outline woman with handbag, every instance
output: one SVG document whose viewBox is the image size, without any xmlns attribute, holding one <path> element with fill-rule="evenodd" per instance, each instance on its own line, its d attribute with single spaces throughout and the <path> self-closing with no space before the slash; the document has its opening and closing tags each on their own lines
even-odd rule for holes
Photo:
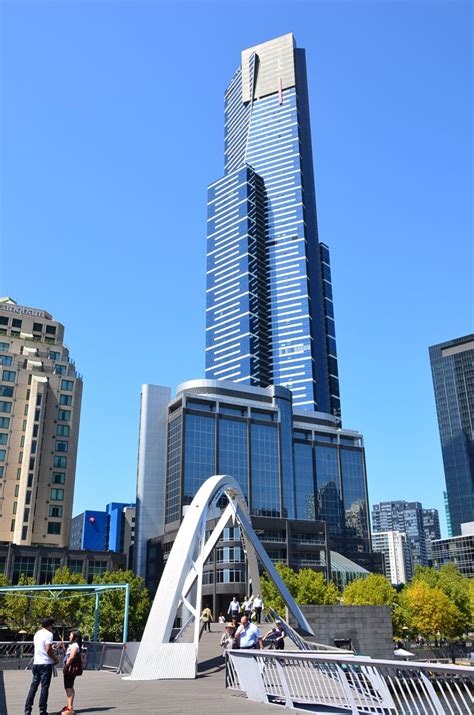
<svg viewBox="0 0 474 715">
<path fill-rule="evenodd" d="M 79 630 L 75 629 L 70 632 L 68 645 L 65 653 L 63 670 L 64 686 L 67 698 L 67 705 L 62 709 L 62 713 L 74 714 L 73 706 L 75 694 L 74 685 L 75 678 L 82 675 L 83 669 L 81 650 L 82 650 L 82 637 Z"/>
</svg>

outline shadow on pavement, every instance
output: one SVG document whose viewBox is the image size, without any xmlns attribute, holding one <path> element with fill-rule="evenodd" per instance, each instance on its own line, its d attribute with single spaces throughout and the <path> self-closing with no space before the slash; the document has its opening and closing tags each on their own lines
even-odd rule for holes
<svg viewBox="0 0 474 715">
<path fill-rule="evenodd" d="M 110 707 L 92 707 L 76 709 L 75 710 L 76 715 L 79 715 L 83 713 L 94 713 L 107 711 L 116 709 L 114 705 Z"/>
<path fill-rule="evenodd" d="M 7 709 L 6 696 L 4 682 L 3 672 L 0 671 L 0 713 L 7 715 Z"/>
<path fill-rule="evenodd" d="M 198 673 L 200 678 L 205 674 L 212 669 L 214 669 L 214 672 L 220 671 L 225 668 L 225 663 L 223 660 L 222 655 L 218 655 L 218 656 L 202 661 L 198 664 Z"/>
</svg>

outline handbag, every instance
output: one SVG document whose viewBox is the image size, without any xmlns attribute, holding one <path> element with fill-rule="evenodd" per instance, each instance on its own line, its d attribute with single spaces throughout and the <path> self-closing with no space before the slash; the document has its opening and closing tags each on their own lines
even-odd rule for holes
<svg viewBox="0 0 474 715">
<path fill-rule="evenodd" d="M 79 652 L 73 659 L 72 661 L 64 666 L 63 671 L 65 674 L 70 675 L 75 677 L 82 676 L 83 672 L 83 665 L 81 653 Z"/>
</svg>

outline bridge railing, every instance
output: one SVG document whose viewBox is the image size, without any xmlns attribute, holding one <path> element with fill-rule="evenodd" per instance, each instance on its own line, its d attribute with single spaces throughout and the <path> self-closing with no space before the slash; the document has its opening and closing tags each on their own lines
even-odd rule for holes
<svg viewBox="0 0 474 715">
<path fill-rule="evenodd" d="M 470 668 L 432 664 L 378 660 L 358 656 L 344 657 L 312 652 L 291 652 L 241 649 L 228 651 L 226 655 L 226 688 L 246 693 L 248 698 L 257 702 L 278 704 L 288 708 L 310 708 L 314 712 L 327 712 L 330 707 L 342 713 L 384 715 L 471 715 L 474 711 L 474 670 Z"/>
<path fill-rule="evenodd" d="M 122 643 L 108 642 L 96 642 L 88 641 L 84 643 L 83 652 L 84 666 L 86 670 L 107 670 L 117 673 L 121 672 L 127 645 Z M 32 665 L 34 653 L 34 641 L 20 641 L 18 642 L 0 642 L 0 670 L 27 669 Z M 61 652 L 59 654 L 59 666 L 62 666 Z"/>
</svg>

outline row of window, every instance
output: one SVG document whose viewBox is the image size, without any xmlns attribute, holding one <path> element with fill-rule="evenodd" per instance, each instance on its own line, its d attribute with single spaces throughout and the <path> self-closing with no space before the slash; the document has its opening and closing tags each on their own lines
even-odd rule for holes
<svg viewBox="0 0 474 715">
<path fill-rule="evenodd" d="M 45 334 L 52 336 L 56 335 L 57 326 L 34 322 L 32 330 L 33 333 L 42 333 L 45 327 Z M 16 328 L 22 328 L 22 319 L 12 318 L 11 321 L 11 327 Z M 0 325 L 5 325 L 6 327 L 9 323 L 9 318 L 6 316 L 0 316 Z"/>
</svg>

